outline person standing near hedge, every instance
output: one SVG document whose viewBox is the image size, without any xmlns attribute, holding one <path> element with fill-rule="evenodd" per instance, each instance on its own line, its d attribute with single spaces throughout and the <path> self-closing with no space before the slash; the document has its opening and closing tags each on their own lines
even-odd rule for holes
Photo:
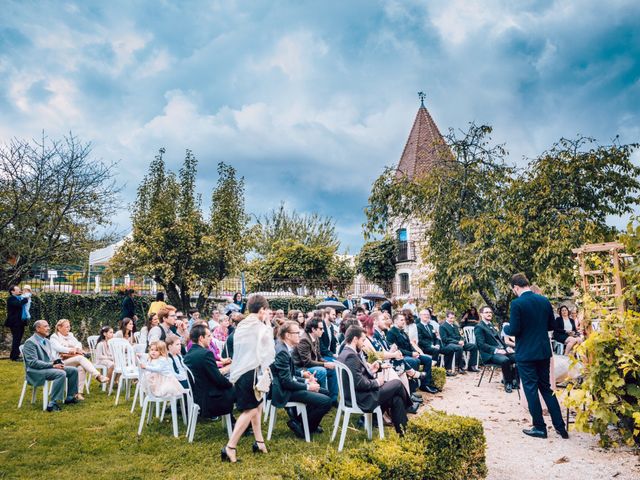
<svg viewBox="0 0 640 480">
<path fill-rule="evenodd" d="M 135 291 L 134 289 L 127 289 L 125 292 L 125 296 L 122 302 L 121 312 L 120 316 L 120 320 L 126 318 L 130 318 L 137 322 L 138 318 L 135 312 L 135 304 L 133 298 Z"/>
<path fill-rule="evenodd" d="M 550 384 L 550 361 L 552 354 L 548 333 L 554 328 L 555 320 L 551 304 L 547 298 L 531 291 L 529 280 L 523 273 L 514 274 L 510 281 L 511 287 L 517 298 L 510 303 L 510 323 L 504 327 L 505 334 L 514 336 L 516 340 L 515 355 L 517 367 L 533 423 L 533 428 L 522 430 L 526 435 L 538 438 L 547 438 L 547 430 L 538 393 L 542 395 L 552 419 L 555 430 L 562 438 L 567 439 L 568 435 L 557 398 L 553 394 Z"/>
<path fill-rule="evenodd" d="M 156 296 L 156 300 L 150 304 L 148 312 L 148 317 L 150 317 L 154 314 L 158 313 L 161 309 L 167 306 L 165 302 L 165 297 L 164 292 L 157 292 Z"/>
<path fill-rule="evenodd" d="M 23 320 L 23 306 L 30 300 L 21 296 L 21 290 L 19 286 L 13 285 L 8 290 L 10 295 L 7 300 L 7 317 L 4 325 L 10 329 L 12 334 L 12 345 L 10 355 L 10 359 L 13 361 L 20 361 L 20 356 L 19 348 L 24 332 L 26 323 Z"/>
</svg>

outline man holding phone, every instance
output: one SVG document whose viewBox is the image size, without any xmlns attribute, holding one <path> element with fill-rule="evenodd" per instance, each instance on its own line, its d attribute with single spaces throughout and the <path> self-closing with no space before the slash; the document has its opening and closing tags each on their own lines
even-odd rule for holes
<svg viewBox="0 0 640 480">
<path fill-rule="evenodd" d="M 58 404 L 64 399 L 65 377 L 68 383 L 67 396 L 63 403 L 68 404 L 78 403 L 78 400 L 74 398 L 78 391 L 78 370 L 73 367 L 65 367 L 61 360 L 51 361 L 51 345 L 47 337 L 50 330 L 49 324 L 44 320 L 39 320 L 34 323 L 36 333 L 26 341 L 23 347 L 23 354 L 26 367 L 27 380 L 31 385 L 40 386 L 48 380 L 52 381 L 50 400 L 47 408 L 48 412 L 61 410 Z"/>
</svg>

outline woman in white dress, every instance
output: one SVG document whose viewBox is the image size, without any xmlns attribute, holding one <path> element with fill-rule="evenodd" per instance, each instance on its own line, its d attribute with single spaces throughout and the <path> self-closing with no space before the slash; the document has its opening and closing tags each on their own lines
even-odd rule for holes
<svg viewBox="0 0 640 480">
<path fill-rule="evenodd" d="M 84 400 L 82 393 L 85 384 L 86 374 L 88 373 L 93 376 L 101 383 L 106 383 L 109 379 L 101 374 L 84 355 L 84 351 L 82 345 L 70 331 L 70 321 L 67 319 L 62 319 L 57 322 L 55 332 L 50 338 L 51 346 L 54 360 L 58 358 L 62 360 L 65 366 L 74 367 L 78 367 L 78 378 L 79 392 L 76 396 L 77 399 Z"/>
</svg>

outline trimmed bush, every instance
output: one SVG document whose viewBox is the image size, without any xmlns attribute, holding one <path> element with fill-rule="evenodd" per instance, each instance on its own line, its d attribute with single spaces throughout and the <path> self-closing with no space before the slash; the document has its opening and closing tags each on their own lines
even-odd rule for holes
<svg viewBox="0 0 640 480">
<path fill-rule="evenodd" d="M 438 390 L 443 391 L 446 381 L 446 372 L 445 368 L 441 367 L 432 367 L 432 383 Z"/>
<path fill-rule="evenodd" d="M 295 467 L 295 478 L 306 480 L 350 480 L 375 478 L 401 480 L 461 480 L 485 478 L 487 473 L 485 455 L 486 443 L 481 421 L 473 418 L 451 415 L 442 412 L 434 411 L 412 418 L 408 425 L 406 435 L 402 438 L 393 433 L 383 440 L 375 440 L 360 447 L 346 450 L 340 453 L 329 449 L 323 457 L 307 458 Z"/>
<path fill-rule="evenodd" d="M 304 313 L 317 309 L 317 304 L 321 303 L 324 300 L 311 297 L 276 297 L 272 298 L 268 298 L 270 309 L 275 310 L 282 309 L 286 315 L 291 310 L 300 310 Z"/>
</svg>

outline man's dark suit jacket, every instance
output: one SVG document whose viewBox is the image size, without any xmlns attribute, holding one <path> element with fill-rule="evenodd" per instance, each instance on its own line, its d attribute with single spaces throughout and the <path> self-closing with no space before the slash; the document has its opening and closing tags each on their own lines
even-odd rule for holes
<svg viewBox="0 0 640 480">
<path fill-rule="evenodd" d="M 491 356 L 495 354 L 495 349 L 506 349 L 506 346 L 500 337 L 500 333 L 492 325 L 488 326 L 482 319 L 479 324 L 474 327 L 475 341 L 483 361 L 487 361 Z"/>
<path fill-rule="evenodd" d="M 543 360 L 551 358 L 552 354 L 548 331 L 553 330 L 555 320 L 551 304 L 547 298 L 529 291 L 525 291 L 510 303 L 510 323 L 504 327 L 505 335 L 510 335 L 516 337 L 516 361 L 521 362 Z"/>
<path fill-rule="evenodd" d="M 352 348 L 347 346 L 343 350 L 337 360 L 346 366 L 351 371 L 354 381 L 356 396 L 356 404 L 365 412 L 372 412 L 379 404 L 379 385 L 374 376 L 361 358 Z M 345 393 L 345 403 L 352 406 L 348 380 L 345 374 L 343 381 L 343 386 Z"/>
<path fill-rule="evenodd" d="M 394 325 L 388 330 L 386 339 L 389 345 L 394 344 L 394 342 L 405 357 L 411 357 L 414 351 L 415 351 L 406 332 L 402 331 Z"/>
<path fill-rule="evenodd" d="M 392 305 L 391 301 L 387 300 L 381 304 L 380 309 L 381 311 L 385 311 L 392 315 Z"/>
<path fill-rule="evenodd" d="M 322 361 L 320 349 L 319 340 L 313 340 L 310 334 L 305 331 L 302 334 L 299 343 L 294 350 L 294 362 L 297 367 L 305 367 L 307 368 L 317 366 L 324 367 L 324 362 Z"/>
<path fill-rule="evenodd" d="M 5 322 L 5 326 L 10 327 L 18 327 L 25 324 L 25 323 L 22 319 L 23 306 L 28 302 L 28 298 L 19 298 L 15 295 L 10 295 L 7 299 L 7 317 Z"/>
<path fill-rule="evenodd" d="M 336 334 L 335 336 L 333 329 L 332 332 L 331 339 L 329 336 L 329 329 L 332 328 L 332 324 L 323 320 L 322 323 L 324 328 L 323 333 L 320 339 L 320 349 L 322 357 L 332 356 L 336 353 L 338 344 Z"/>
<path fill-rule="evenodd" d="M 287 345 L 280 341 L 276 341 L 276 354 L 274 362 L 270 367 L 273 375 L 273 379 L 271 387 L 271 395 L 272 405 L 276 407 L 283 407 L 289 400 L 291 396 L 291 392 L 301 390 L 307 390 L 305 381 L 302 377 L 298 376 L 292 357 L 289 352 Z"/>
<path fill-rule="evenodd" d="M 464 340 L 461 335 L 458 326 L 452 325 L 445 321 L 445 322 L 441 324 L 439 329 L 440 335 L 441 340 L 443 345 L 458 344 L 459 341 Z"/>
<path fill-rule="evenodd" d="M 184 357 L 184 362 L 193 374 L 194 382 L 192 386 L 194 401 L 201 409 L 200 415 L 205 418 L 209 418 L 230 413 L 233 407 L 234 397 L 233 384 L 224 376 L 220 372 L 217 366 L 213 353 L 197 344 L 194 344 Z"/>
<path fill-rule="evenodd" d="M 441 352 L 441 348 L 435 348 L 436 345 L 440 345 L 440 341 L 437 337 L 435 333 L 431 324 L 424 325 L 421 321 L 417 323 L 418 339 L 418 345 L 422 351 L 426 354 L 432 355 L 437 354 Z"/>
</svg>

